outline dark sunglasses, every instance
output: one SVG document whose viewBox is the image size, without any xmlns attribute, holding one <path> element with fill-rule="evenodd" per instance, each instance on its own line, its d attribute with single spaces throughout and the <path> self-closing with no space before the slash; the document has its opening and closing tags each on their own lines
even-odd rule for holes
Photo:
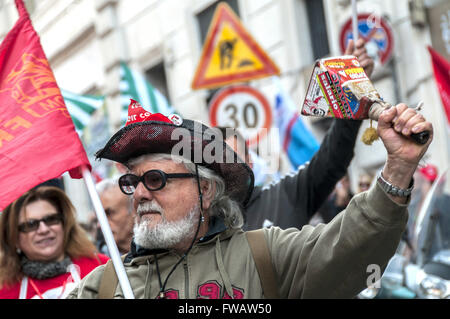
<svg viewBox="0 0 450 319">
<path fill-rule="evenodd" d="M 60 213 L 56 213 L 56 214 L 47 215 L 41 219 L 30 219 L 25 222 L 18 225 L 18 231 L 26 233 L 31 232 L 37 230 L 39 227 L 41 222 L 43 222 L 48 226 L 56 225 L 57 224 L 61 223 L 63 219 L 61 214 Z"/>
<path fill-rule="evenodd" d="M 162 189 L 166 185 L 167 179 L 172 178 L 191 178 L 197 176 L 197 175 L 190 173 L 178 173 L 168 174 L 160 170 L 149 170 L 141 176 L 137 176 L 133 174 L 126 174 L 120 177 L 118 181 L 120 189 L 124 194 L 128 195 L 132 195 L 135 191 L 139 182 L 142 182 L 145 187 L 150 191 L 156 191 Z"/>
</svg>

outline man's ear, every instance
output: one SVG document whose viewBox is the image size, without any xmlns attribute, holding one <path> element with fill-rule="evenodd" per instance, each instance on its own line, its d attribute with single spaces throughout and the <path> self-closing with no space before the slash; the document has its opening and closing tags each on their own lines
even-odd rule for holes
<svg viewBox="0 0 450 319">
<path fill-rule="evenodd" d="M 210 182 L 203 180 L 201 181 L 200 182 L 200 187 L 202 192 L 203 208 L 205 210 L 207 210 L 210 206 L 215 194 L 216 190 L 216 188 L 215 183 Z"/>
</svg>

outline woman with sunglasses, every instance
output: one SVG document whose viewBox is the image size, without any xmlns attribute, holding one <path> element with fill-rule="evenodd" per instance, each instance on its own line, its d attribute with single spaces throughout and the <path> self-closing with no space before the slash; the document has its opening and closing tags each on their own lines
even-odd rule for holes
<svg viewBox="0 0 450 319">
<path fill-rule="evenodd" d="M 75 210 L 70 200 L 62 190 L 56 187 L 43 186 L 32 189 L 23 195 L 4 210 L 0 218 L 0 299 L 27 299 L 31 298 L 50 299 L 64 298 L 78 282 L 92 270 L 107 261 L 109 257 L 97 253 L 95 247 L 89 239 L 84 231 L 77 223 L 75 217 Z"/>
</svg>

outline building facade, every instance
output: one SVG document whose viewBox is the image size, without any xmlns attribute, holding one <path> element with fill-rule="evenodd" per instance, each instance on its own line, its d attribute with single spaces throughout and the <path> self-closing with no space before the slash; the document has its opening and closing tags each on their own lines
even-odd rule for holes
<svg viewBox="0 0 450 319">
<path fill-rule="evenodd" d="M 27 4 L 34 27 L 41 37 L 41 42 L 60 88 L 79 94 L 106 94 L 106 105 L 112 132 L 120 127 L 119 65 L 121 61 L 144 74 L 151 83 L 164 94 L 181 115 L 209 124 L 208 105 L 214 90 L 191 90 L 191 84 L 217 1 L 208 0 L 27 0 Z M 441 54 L 450 56 L 450 8 L 447 1 L 417 1 L 361 0 L 357 2 L 359 12 L 382 18 L 389 23 L 393 36 L 392 56 L 385 65 L 378 65 L 373 76 L 374 85 L 385 100 L 395 104 L 401 102 L 414 106 L 423 100 L 424 106 L 422 113 L 434 124 L 435 138 L 423 161 L 436 164 L 441 172 L 448 167 L 450 149 L 444 111 L 434 80 L 427 45 L 438 47 Z M 351 0 L 226 0 L 230 7 L 236 12 L 247 29 L 278 66 L 281 71 L 281 82 L 301 109 L 314 61 L 320 57 L 342 55 L 339 42 L 342 26 L 351 16 Z M 370 146 L 357 142 L 355 156 L 350 168 L 351 185 L 356 188 L 357 176 L 364 170 L 379 170 L 386 156 L 380 141 Z M 90 204 L 82 181 L 73 181 L 65 178 L 66 189 L 78 210 L 80 219 L 86 220 Z M 10 30 L 17 18 L 13 0 L 0 0 L 0 40 Z M 329 120 L 303 117 L 304 121 L 320 142 L 330 124 Z M 272 101 L 275 93 L 274 83 L 268 78 L 252 81 L 250 85 L 260 90 Z M 365 120 L 361 133 L 368 124 Z M 286 171 L 286 166 L 281 165 L 280 169 Z"/>
</svg>

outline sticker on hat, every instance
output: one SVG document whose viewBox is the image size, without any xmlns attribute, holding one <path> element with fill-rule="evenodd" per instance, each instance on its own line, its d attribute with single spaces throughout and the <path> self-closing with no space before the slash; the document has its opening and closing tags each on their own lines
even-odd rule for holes
<svg viewBox="0 0 450 319">
<path fill-rule="evenodd" d="M 172 123 L 178 126 L 180 126 L 183 122 L 183 120 L 181 116 L 177 114 L 171 114 L 167 117 L 172 121 Z"/>
<path fill-rule="evenodd" d="M 167 117 L 160 113 L 155 113 L 153 114 L 148 111 L 145 110 L 140 104 L 140 103 L 132 99 L 130 99 L 130 103 L 128 109 L 128 114 L 127 121 L 125 125 L 126 126 L 136 123 L 148 121 L 158 121 L 168 123 L 172 123 Z"/>
<path fill-rule="evenodd" d="M 432 182 L 436 179 L 438 174 L 438 170 L 436 166 L 432 164 L 428 164 L 423 167 L 419 169 L 419 171 L 422 175 L 424 177 L 429 181 Z"/>
</svg>

